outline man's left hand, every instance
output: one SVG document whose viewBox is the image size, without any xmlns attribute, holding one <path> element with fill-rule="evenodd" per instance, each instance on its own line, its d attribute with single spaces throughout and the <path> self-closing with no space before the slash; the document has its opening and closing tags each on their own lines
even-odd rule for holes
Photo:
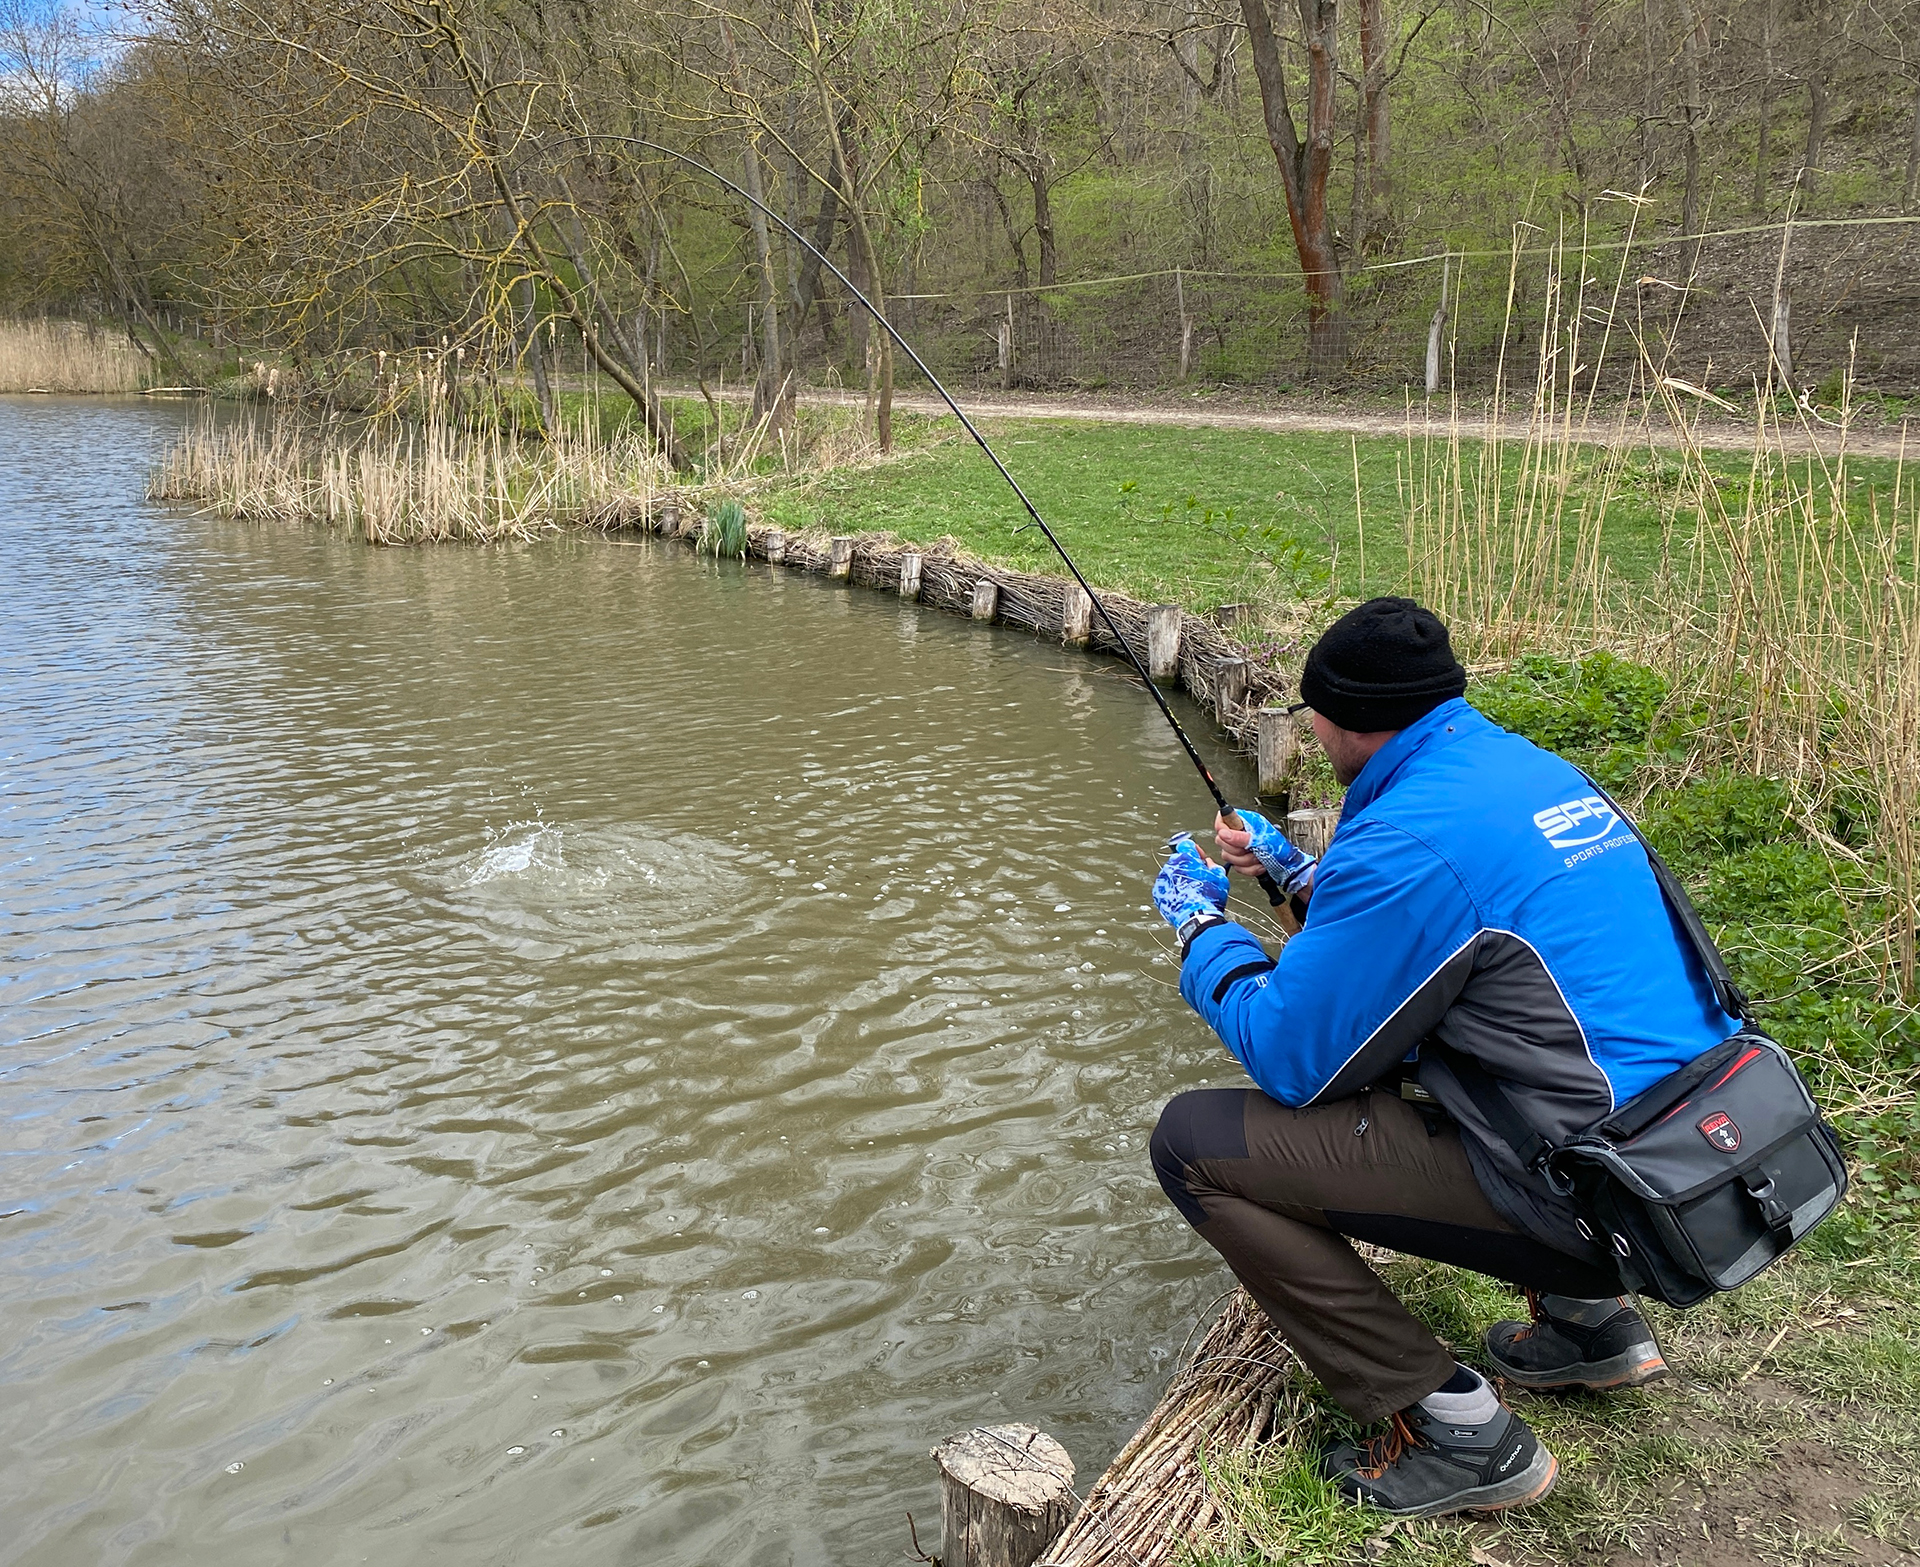
<svg viewBox="0 0 1920 1567">
<path fill-rule="evenodd" d="M 1229 890 L 1227 872 L 1210 861 L 1191 839 L 1186 839 L 1174 850 L 1153 883 L 1152 896 L 1156 909 L 1176 931 L 1198 915 L 1224 915 Z"/>
</svg>

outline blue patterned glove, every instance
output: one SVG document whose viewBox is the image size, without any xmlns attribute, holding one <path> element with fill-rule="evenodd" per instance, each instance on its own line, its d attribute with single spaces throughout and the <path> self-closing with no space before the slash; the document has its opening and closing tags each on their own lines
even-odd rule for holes
<svg viewBox="0 0 1920 1567">
<path fill-rule="evenodd" d="M 1151 890 L 1157 912 L 1177 931 L 1196 917 L 1223 915 L 1228 897 L 1228 876 L 1225 870 L 1208 862 L 1190 838 L 1180 842 L 1159 873 Z"/>
<path fill-rule="evenodd" d="M 1286 895 L 1295 894 L 1311 884 L 1317 863 L 1288 839 L 1280 828 L 1253 810 L 1239 809 L 1237 813 L 1251 836 L 1248 847 L 1264 868 L 1279 884 Z"/>
</svg>

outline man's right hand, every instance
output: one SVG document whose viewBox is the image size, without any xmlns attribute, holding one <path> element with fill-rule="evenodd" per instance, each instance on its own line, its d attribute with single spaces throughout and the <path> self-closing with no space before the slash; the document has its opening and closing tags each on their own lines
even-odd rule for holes
<svg viewBox="0 0 1920 1567">
<path fill-rule="evenodd" d="M 1288 896 L 1304 893 L 1311 888 L 1317 861 L 1295 846 L 1277 826 L 1253 810 L 1241 809 L 1236 812 L 1244 826 L 1238 829 L 1227 825 L 1223 817 L 1216 817 L 1215 836 L 1223 858 L 1230 867 L 1250 876 L 1264 871 L 1272 875 Z"/>
</svg>

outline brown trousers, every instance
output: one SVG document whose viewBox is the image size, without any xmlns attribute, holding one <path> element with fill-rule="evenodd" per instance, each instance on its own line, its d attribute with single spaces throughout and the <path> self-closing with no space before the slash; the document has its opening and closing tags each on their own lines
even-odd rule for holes
<svg viewBox="0 0 1920 1567">
<path fill-rule="evenodd" d="M 1513 1227 L 1493 1209 L 1477 1183 L 1455 1127 L 1443 1118 L 1429 1119 L 1387 1086 L 1345 1099 L 1296 1111 L 1255 1090 L 1200 1090 L 1182 1094 L 1166 1105 L 1151 1142 L 1152 1160 L 1168 1196 L 1259 1302 L 1279 1332 L 1349 1415 L 1370 1422 L 1418 1401 L 1451 1378 L 1456 1358 L 1402 1304 L 1348 1242 L 1349 1237 L 1493 1275 L 1514 1284 L 1585 1298 L 1613 1295 L 1621 1286 L 1611 1274 L 1554 1250 Z"/>
</svg>

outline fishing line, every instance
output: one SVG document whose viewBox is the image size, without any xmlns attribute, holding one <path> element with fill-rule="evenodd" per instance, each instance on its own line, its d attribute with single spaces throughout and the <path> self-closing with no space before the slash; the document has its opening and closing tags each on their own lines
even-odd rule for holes
<svg viewBox="0 0 1920 1567">
<path fill-rule="evenodd" d="M 970 417 L 892 322 L 821 249 L 814 245 L 793 223 L 718 170 L 685 153 L 634 135 L 580 132 L 562 136 L 561 141 L 611 141 L 652 150 L 706 175 L 770 219 L 832 274 L 921 372 L 1001 476 L 1090 601 L 1092 607 L 1146 689 L 1229 826 L 1243 825 L 1166 699 L 1057 535 Z M 1286 899 L 1274 878 L 1263 869 L 1256 879 L 1276 907 Z"/>
</svg>

